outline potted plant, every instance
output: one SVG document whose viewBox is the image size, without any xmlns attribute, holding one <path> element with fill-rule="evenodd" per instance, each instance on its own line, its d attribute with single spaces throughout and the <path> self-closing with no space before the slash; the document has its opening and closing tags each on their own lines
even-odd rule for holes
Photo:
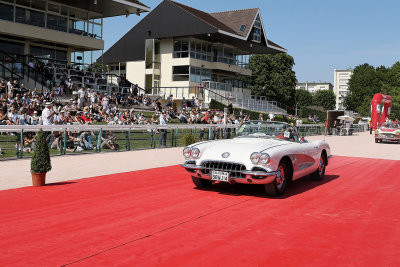
<svg viewBox="0 0 400 267">
<path fill-rule="evenodd" d="M 51 165 L 50 154 L 46 139 L 46 136 L 40 128 L 37 138 L 36 145 L 34 149 L 34 153 L 31 160 L 31 169 L 33 186 L 37 187 L 38 186 L 45 186 L 45 181 L 46 173 L 51 170 L 52 166 Z"/>
</svg>

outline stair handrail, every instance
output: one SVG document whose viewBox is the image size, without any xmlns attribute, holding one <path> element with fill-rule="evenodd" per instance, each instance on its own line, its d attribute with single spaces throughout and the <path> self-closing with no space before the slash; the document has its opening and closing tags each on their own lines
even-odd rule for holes
<svg viewBox="0 0 400 267">
<path fill-rule="evenodd" d="M 15 64 L 18 63 L 19 63 L 23 66 L 22 71 L 23 76 L 21 77 L 20 75 L 20 79 L 23 79 L 25 75 L 27 75 L 28 79 L 31 78 L 34 80 L 36 87 L 36 83 L 39 83 L 42 87 L 43 90 L 45 80 L 43 74 L 38 72 L 28 64 L 25 62 L 26 56 L 27 55 L 12 54 L 7 52 L 3 50 L 0 50 L 0 54 L 2 53 L 9 57 Z M 23 60 L 21 61 L 16 61 L 18 60 L 14 57 L 18 57 L 19 56 L 23 58 Z M 31 73 L 32 73 L 36 76 L 34 78 L 29 75 Z M 41 79 L 41 82 L 37 77 L 37 75 L 40 75 Z M 25 72 L 27 69 L 28 73 L 27 74 Z"/>
</svg>

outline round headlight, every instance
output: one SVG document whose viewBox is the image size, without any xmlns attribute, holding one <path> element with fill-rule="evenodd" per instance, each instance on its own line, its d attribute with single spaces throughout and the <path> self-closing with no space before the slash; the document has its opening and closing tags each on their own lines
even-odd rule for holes
<svg viewBox="0 0 400 267">
<path fill-rule="evenodd" d="M 262 164 L 266 164 L 270 162 L 270 156 L 268 154 L 264 153 L 263 154 L 262 153 L 260 157 L 260 161 Z"/>
<path fill-rule="evenodd" d="M 191 154 L 192 158 L 196 159 L 199 158 L 200 154 L 200 150 L 198 148 L 194 148 L 191 150 Z"/>
<path fill-rule="evenodd" d="M 185 149 L 184 147 L 183 154 L 185 158 L 189 158 L 191 155 L 191 148 L 187 147 Z"/>
<path fill-rule="evenodd" d="M 255 152 L 251 154 L 250 159 L 253 164 L 257 164 L 259 163 L 260 155 L 258 152 Z"/>
</svg>

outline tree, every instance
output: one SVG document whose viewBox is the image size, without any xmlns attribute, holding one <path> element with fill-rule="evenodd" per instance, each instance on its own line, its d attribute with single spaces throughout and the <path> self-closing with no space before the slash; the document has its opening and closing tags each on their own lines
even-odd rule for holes
<svg viewBox="0 0 400 267">
<path fill-rule="evenodd" d="M 252 71 L 251 83 L 252 87 L 252 93 L 259 96 L 265 96 L 270 100 L 274 100 L 279 102 L 288 106 L 290 110 L 294 111 L 295 103 L 295 87 L 297 79 L 294 70 L 293 72 L 294 61 L 293 56 L 283 53 L 272 55 L 268 54 L 264 55 L 253 55 L 250 59 L 250 68 Z"/>
<path fill-rule="evenodd" d="M 314 105 L 324 107 L 324 109 L 329 110 L 333 110 L 335 107 L 336 103 L 336 99 L 335 95 L 332 90 L 320 90 L 316 92 L 313 98 L 313 101 Z"/>
<path fill-rule="evenodd" d="M 312 94 L 308 91 L 304 89 L 297 89 L 295 93 L 296 105 L 297 103 L 299 107 L 307 106 L 311 106 L 313 103 L 313 98 Z"/>
<path fill-rule="evenodd" d="M 49 150 L 48 145 L 46 140 L 46 136 L 42 130 L 40 130 L 37 137 L 37 141 L 31 161 L 31 172 L 34 173 L 44 173 L 48 172 L 52 169 Z"/>
<path fill-rule="evenodd" d="M 392 105 L 391 118 L 400 118 L 400 62 L 397 62 L 391 67 L 380 66 L 376 68 L 368 64 L 359 65 L 355 68 L 352 76 L 349 82 L 349 89 L 350 93 L 344 100 L 344 105 L 346 109 L 356 111 L 363 116 L 370 116 L 370 104 L 375 93 L 380 93 L 392 96 Z"/>
</svg>

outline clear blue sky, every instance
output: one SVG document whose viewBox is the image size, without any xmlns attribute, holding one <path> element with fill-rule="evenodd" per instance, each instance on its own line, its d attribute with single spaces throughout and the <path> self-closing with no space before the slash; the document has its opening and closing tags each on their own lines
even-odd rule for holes
<svg viewBox="0 0 400 267">
<path fill-rule="evenodd" d="M 324 81 L 333 82 L 333 68 L 342 69 L 356 66 L 363 63 L 367 63 L 377 66 L 381 65 L 390 66 L 400 59 L 400 0 L 383 0 L 379 1 L 365 0 L 339 0 L 333 1 L 311 0 L 282 0 L 278 1 L 264 0 L 176 0 L 179 2 L 207 12 L 214 12 L 259 7 L 268 38 L 287 49 L 289 54 L 294 57 L 296 75 L 299 82 L 312 81 Z M 127 18 L 123 16 L 105 19 L 104 24 L 105 51 L 140 21 L 145 15 L 140 16 L 131 15 Z M 152 9 L 163 1 L 159 0 L 140 0 Z"/>
</svg>

